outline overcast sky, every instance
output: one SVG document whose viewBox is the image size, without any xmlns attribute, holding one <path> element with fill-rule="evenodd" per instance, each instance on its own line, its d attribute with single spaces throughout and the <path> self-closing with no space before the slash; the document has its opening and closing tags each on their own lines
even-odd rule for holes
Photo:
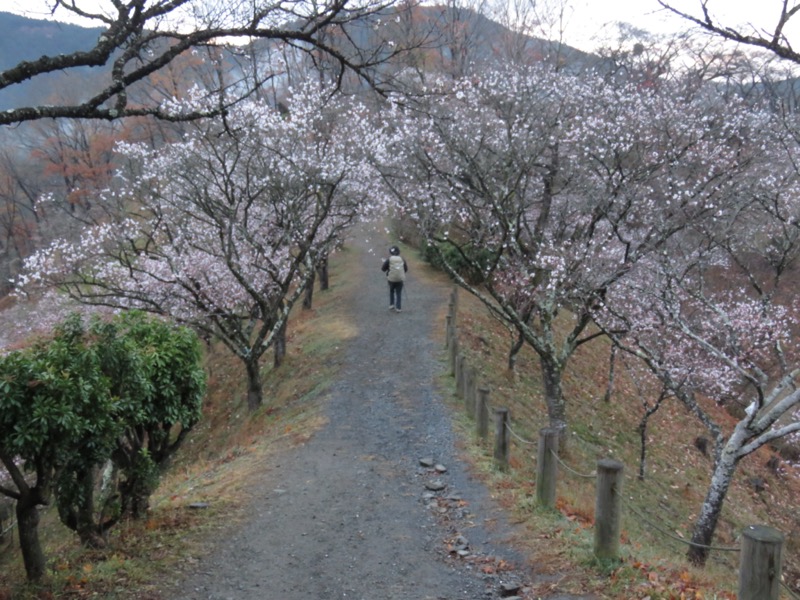
<svg viewBox="0 0 800 600">
<path fill-rule="evenodd" d="M 570 8 L 566 32 L 566 43 L 591 51 L 597 39 L 617 31 L 613 25 L 616 21 L 623 21 L 653 32 L 671 32 L 688 27 L 686 22 L 676 18 L 660 8 L 656 0 L 566 0 Z M 775 26 L 783 0 L 707 0 L 710 11 L 724 24 L 734 26 L 752 24 L 760 28 Z M 46 18 L 49 14 L 47 0 L 0 0 L 0 10 L 6 10 L 38 18 Z M 700 15 L 700 0 L 670 0 L 678 9 Z M 100 6 L 111 7 L 110 0 L 76 0 L 79 6 L 88 8 Z M 790 37 L 800 37 L 800 15 L 794 18 L 799 22 L 789 31 Z M 59 8 L 55 16 L 66 19 L 71 14 Z M 790 7 L 797 4 L 800 0 L 789 0 Z M 437 0 L 428 0 L 433 3 Z"/>
<path fill-rule="evenodd" d="M 595 40 L 616 32 L 615 22 L 626 22 L 653 33 L 671 33 L 688 29 L 690 23 L 663 9 L 656 0 L 570 0 L 574 23 L 570 23 L 566 32 L 567 42 L 586 50 L 592 50 Z M 753 27 L 762 31 L 766 29 L 773 31 L 781 12 L 783 0 L 706 0 L 711 15 L 719 23 L 751 32 Z M 700 0 L 670 0 L 670 4 L 681 11 L 698 16 L 702 15 Z M 800 14 L 786 31 L 791 39 L 800 39 Z M 798 4 L 800 0 L 788 0 L 789 7 Z"/>
</svg>

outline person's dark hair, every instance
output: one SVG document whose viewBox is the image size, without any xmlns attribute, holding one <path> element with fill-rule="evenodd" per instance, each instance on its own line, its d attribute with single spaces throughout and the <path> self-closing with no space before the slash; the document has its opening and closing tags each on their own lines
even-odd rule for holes
<svg viewBox="0 0 800 600">
<path fill-rule="evenodd" d="M 398 255 L 400 254 L 400 250 L 397 246 L 394 246 L 390 247 L 389 251 L 391 255 Z"/>
</svg>

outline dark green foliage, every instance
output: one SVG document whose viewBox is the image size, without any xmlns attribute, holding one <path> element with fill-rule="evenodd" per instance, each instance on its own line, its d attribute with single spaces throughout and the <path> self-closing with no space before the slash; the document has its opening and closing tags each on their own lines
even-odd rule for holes
<svg viewBox="0 0 800 600">
<path fill-rule="evenodd" d="M 125 415 L 138 401 L 149 393 L 150 385 L 145 376 L 138 350 L 133 342 L 120 335 L 115 324 L 94 321 L 88 331 L 84 329 L 83 323 L 76 315 L 66 321 L 70 326 L 72 337 L 82 343 L 84 352 L 93 354 L 96 361 L 95 367 L 104 379 L 103 391 L 109 403 L 98 416 L 97 426 L 87 433 L 86 439 L 76 438 L 68 461 L 60 471 L 56 483 L 56 497 L 59 514 L 63 523 L 77 532 L 85 545 L 101 546 L 104 532 L 118 520 L 118 511 L 108 516 L 105 502 L 97 503 L 101 508 L 99 516 L 95 508 L 95 479 L 100 466 L 108 460 L 124 432 L 126 420 Z M 58 343 L 62 336 L 63 325 L 57 332 L 52 344 Z"/>
<path fill-rule="evenodd" d="M 205 390 L 205 375 L 200 366 L 200 346 L 195 334 L 187 328 L 174 326 L 140 312 L 132 311 L 121 315 L 110 322 L 94 321 L 88 334 L 97 350 L 101 370 L 109 379 L 111 392 L 115 402 L 112 412 L 114 424 L 106 430 L 114 437 L 100 458 L 83 454 L 60 474 L 57 495 L 60 515 L 65 525 L 77 531 L 85 545 L 101 546 L 104 533 L 125 514 L 140 518 L 147 509 L 150 495 L 157 487 L 160 469 L 174 453 L 199 417 Z M 109 459 L 104 469 L 110 476 L 105 486 L 97 489 L 98 472 Z M 95 499 L 95 491 L 101 492 L 101 498 Z"/>
<path fill-rule="evenodd" d="M 200 365 L 201 349 L 197 336 L 189 328 L 173 326 L 139 312 L 129 312 L 121 316 L 117 322 L 123 338 L 133 343 L 138 349 L 143 375 L 148 384 L 148 392 L 129 405 L 124 419 L 127 424 L 124 435 L 114 454 L 114 462 L 120 469 L 124 479 L 120 485 L 123 512 L 128 511 L 135 517 L 141 516 L 147 508 L 147 500 L 157 484 L 159 471 L 176 451 L 189 431 L 200 418 L 206 382 L 205 374 Z"/>
<path fill-rule="evenodd" d="M 86 343 L 81 321 L 77 317 L 66 320 L 58 329 L 52 341 L 40 343 L 24 351 L 14 352 L 0 358 L 0 459 L 13 478 L 14 488 L 0 490 L 17 501 L 17 515 L 20 543 L 28 577 L 34 580 L 44 575 L 44 557 L 38 539 L 38 506 L 50 503 L 53 487 L 61 474 L 69 467 L 99 460 L 108 455 L 113 447 L 116 424 L 114 413 L 115 402 L 110 390 L 110 380 L 101 370 L 97 347 Z"/>
<path fill-rule="evenodd" d="M 78 534 L 85 544 L 102 546 L 104 533 L 126 510 L 135 516 L 141 515 L 158 481 L 158 469 L 170 458 L 199 417 L 205 389 L 205 376 L 200 366 L 200 345 L 194 332 L 133 311 L 106 322 L 95 320 L 87 328 L 79 316 L 72 316 L 57 328 L 52 340 L 0 357 L 0 458 L 12 476 L 14 486 L 0 488 L 1 493 L 16 499 L 21 545 L 29 577 L 36 580 L 44 573 L 44 562 L 36 531 L 36 506 L 48 503 L 54 490 L 61 520 Z M 114 475 L 104 488 L 98 487 L 98 475 L 103 468 Z"/>
<path fill-rule="evenodd" d="M 496 255 L 489 250 L 471 245 L 456 245 L 448 241 L 429 243 L 424 246 L 423 253 L 425 260 L 437 268 L 448 272 L 452 271 L 456 273 L 471 285 L 480 285 L 484 280 L 487 268 L 496 259 Z"/>
</svg>

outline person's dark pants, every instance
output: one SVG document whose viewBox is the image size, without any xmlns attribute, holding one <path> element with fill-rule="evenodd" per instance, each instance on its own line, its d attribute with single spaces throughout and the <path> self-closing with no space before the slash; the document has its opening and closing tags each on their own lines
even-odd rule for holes
<svg viewBox="0 0 800 600">
<path fill-rule="evenodd" d="M 400 310 L 401 308 L 401 302 L 403 286 L 403 281 L 397 282 L 389 282 L 389 287 L 390 307 L 394 307 L 395 309 Z"/>
</svg>

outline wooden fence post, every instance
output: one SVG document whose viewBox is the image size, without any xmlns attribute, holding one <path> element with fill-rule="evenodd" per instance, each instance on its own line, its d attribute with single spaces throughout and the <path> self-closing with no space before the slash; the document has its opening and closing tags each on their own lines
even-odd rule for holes
<svg viewBox="0 0 800 600">
<path fill-rule="evenodd" d="M 445 344 L 445 348 L 449 349 L 453 340 L 452 329 L 453 317 L 449 313 L 446 317 L 446 327 Z"/>
<path fill-rule="evenodd" d="M 452 328 L 452 341 L 450 349 L 450 371 L 451 375 L 455 376 L 456 374 L 459 351 L 458 328 L 454 325 Z"/>
<path fill-rule="evenodd" d="M 595 534 L 594 555 L 601 560 L 617 560 L 619 555 L 621 516 L 621 504 L 623 464 L 613 459 L 600 459 L 597 464 L 597 480 L 595 522 Z"/>
<path fill-rule="evenodd" d="M 784 536 L 781 532 L 766 526 L 760 525 L 746 527 L 743 532 L 740 562 L 740 575 L 738 596 L 739 600 L 778 600 L 780 593 L 780 584 L 782 569 L 782 552 L 784 540 Z"/>
<path fill-rule="evenodd" d="M 559 430 L 552 428 L 542 428 L 539 432 L 539 439 L 537 453 L 537 468 L 536 491 L 537 501 L 540 506 L 547 508 L 555 507 L 558 466 L 557 456 L 559 441 Z"/>
<path fill-rule="evenodd" d="M 485 441 L 488 437 L 489 417 L 489 398 L 490 390 L 485 387 L 481 387 L 478 391 L 478 395 L 476 403 L 476 428 L 479 438 Z"/>
<path fill-rule="evenodd" d="M 464 397 L 464 372 L 466 365 L 465 357 L 461 354 L 459 354 L 456 359 L 456 370 L 455 374 L 456 384 L 456 393 L 457 397 L 462 398 Z"/>
<path fill-rule="evenodd" d="M 494 462 L 496 468 L 504 472 L 508 470 L 509 454 L 508 428 L 507 428 L 509 413 L 508 408 L 494 408 L 495 420 L 495 431 Z"/>
</svg>

